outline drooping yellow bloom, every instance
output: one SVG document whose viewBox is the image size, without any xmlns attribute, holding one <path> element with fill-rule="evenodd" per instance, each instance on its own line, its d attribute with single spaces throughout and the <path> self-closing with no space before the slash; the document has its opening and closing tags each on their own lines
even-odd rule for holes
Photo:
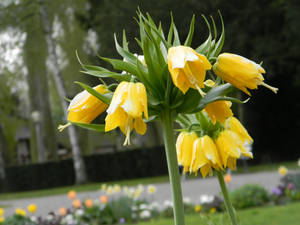
<svg viewBox="0 0 300 225">
<path fill-rule="evenodd" d="M 169 48 L 168 53 L 168 66 L 174 85 L 180 89 L 185 95 L 189 88 L 197 89 L 202 96 L 206 94 L 200 89 L 204 87 L 204 82 L 206 71 L 211 69 L 212 66 L 205 56 L 196 52 L 196 51 L 189 47 L 183 46 L 178 46 Z"/>
<path fill-rule="evenodd" d="M 91 94 L 85 90 L 75 96 L 71 102 L 68 108 L 69 113 L 68 116 L 68 120 L 72 122 L 89 123 L 93 121 L 96 117 L 106 110 L 107 106 L 107 105 Z M 93 88 L 93 89 L 102 94 L 103 94 L 108 91 L 105 85 L 99 85 Z"/>
<path fill-rule="evenodd" d="M 216 62 L 213 67 L 213 70 L 216 75 L 222 77 L 222 79 L 249 95 L 251 95 L 248 89 L 257 89 L 257 85 L 262 85 L 272 90 L 275 94 L 278 90 L 278 88 L 272 87 L 263 82 L 264 79 L 262 75 L 265 71 L 260 65 L 248 59 L 238 55 L 229 53 L 224 53 L 219 55 Z"/>
<path fill-rule="evenodd" d="M 233 115 L 233 114 L 230 108 L 232 104 L 230 101 L 226 101 L 222 100 L 220 101 L 216 101 L 208 104 L 204 109 L 204 110 L 208 115 L 214 125 L 215 124 L 217 120 L 218 121 L 223 124 L 224 124 L 226 119 L 231 116 Z"/>
<path fill-rule="evenodd" d="M 278 168 L 278 172 L 281 176 L 285 176 L 287 174 L 288 170 L 285 166 L 281 166 Z"/>
<path fill-rule="evenodd" d="M 190 172 L 195 172 L 196 174 L 199 169 L 201 173 L 204 178 L 209 174 L 212 175 L 212 168 L 214 168 L 218 170 L 222 168 L 222 163 L 218 154 L 218 153 L 217 149 L 213 141 L 209 136 L 205 135 L 205 136 L 198 138 L 194 141 L 193 148 L 192 160 L 190 166 Z"/>
<path fill-rule="evenodd" d="M 245 144 L 246 142 L 250 144 L 253 143 L 253 139 L 251 137 L 248 133 L 244 126 L 243 126 L 237 118 L 233 117 L 229 117 L 226 121 L 225 125 L 226 129 L 228 129 L 236 133 Z"/>
<path fill-rule="evenodd" d="M 254 158 L 253 157 L 252 153 L 247 150 L 244 145 L 245 144 L 239 136 L 239 135 L 234 132 L 230 130 L 223 130 L 219 135 L 215 142 L 218 149 L 219 155 L 220 153 L 221 158 L 224 168 L 228 167 L 233 170 L 236 168 L 236 159 L 240 158 L 240 156 L 246 156 L 252 158 Z"/>
<path fill-rule="evenodd" d="M 109 131 L 116 128 L 116 127 L 120 127 L 121 131 L 126 135 L 126 138 L 124 144 L 130 144 L 130 133 L 134 127 L 139 134 L 143 135 L 146 131 L 146 124 L 143 120 L 142 115 L 148 120 L 147 96 L 145 86 L 141 83 L 137 83 L 129 82 L 122 81 L 118 86 L 115 91 L 110 105 L 107 111 L 108 114 L 105 120 L 105 131 Z"/>
<path fill-rule="evenodd" d="M 35 213 L 37 209 L 37 206 L 34 204 L 30 204 L 30 206 L 29 204 L 27 208 L 30 213 Z"/>
<path fill-rule="evenodd" d="M 197 134 L 194 132 L 181 132 L 178 137 L 176 143 L 176 147 L 177 153 L 178 163 L 183 166 L 183 172 L 186 173 L 189 169 L 192 161 L 193 155 L 193 146 L 194 142 L 197 138 Z"/>
</svg>

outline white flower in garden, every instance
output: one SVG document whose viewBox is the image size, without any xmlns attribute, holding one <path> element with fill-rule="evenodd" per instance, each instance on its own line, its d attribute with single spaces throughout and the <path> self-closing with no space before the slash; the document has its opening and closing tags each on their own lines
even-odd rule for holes
<svg viewBox="0 0 300 225">
<path fill-rule="evenodd" d="M 151 211 L 156 210 L 158 211 L 160 208 L 160 204 L 159 206 L 158 202 L 154 202 L 156 201 L 153 202 L 148 205 L 148 207 Z"/>
<path fill-rule="evenodd" d="M 151 217 L 151 212 L 148 210 L 143 210 L 140 214 L 140 218 L 143 219 L 147 219 Z"/>
<path fill-rule="evenodd" d="M 32 222 L 37 223 L 37 217 L 33 216 L 31 216 L 30 219 Z"/>
<path fill-rule="evenodd" d="M 147 190 L 148 194 L 154 194 L 156 191 L 156 187 L 153 185 L 148 185 Z"/>
<path fill-rule="evenodd" d="M 137 206 L 134 205 L 131 207 L 132 211 L 137 211 L 138 207 L 137 209 Z"/>
<path fill-rule="evenodd" d="M 69 214 L 67 216 L 63 218 L 62 223 L 63 224 L 73 224 L 75 221 L 73 217 L 73 215 Z"/>
<path fill-rule="evenodd" d="M 109 196 L 110 195 L 114 193 L 114 188 L 112 186 L 108 186 L 107 190 L 106 188 L 106 192 Z"/>
<path fill-rule="evenodd" d="M 84 215 L 84 211 L 81 209 L 79 209 L 75 211 L 75 215 L 79 217 L 82 217 L 80 216 Z"/>
<path fill-rule="evenodd" d="M 173 202 L 169 200 L 165 200 L 163 203 L 163 206 L 166 208 L 172 207 L 171 208 L 173 207 Z"/>
<path fill-rule="evenodd" d="M 140 210 L 144 210 L 148 209 L 148 206 L 146 204 L 142 204 L 139 206 Z"/>
<path fill-rule="evenodd" d="M 133 197 L 135 193 L 136 192 L 134 188 L 132 187 L 133 188 L 129 188 L 128 191 L 128 195 L 129 197 Z"/>
<path fill-rule="evenodd" d="M 298 165 L 300 168 L 300 157 L 298 160 Z"/>
<path fill-rule="evenodd" d="M 208 204 L 213 202 L 214 200 L 214 196 L 212 195 L 201 195 L 200 198 L 200 204 Z"/>
<path fill-rule="evenodd" d="M 126 195 L 128 195 L 128 188 L 129 187 L 125 186 L 122 188 L 122 192 Z"/>
<path fill-rule="evenodd" d="M 188 197 L 184 197 L 183 199 L 183 203 L 186 204 L 190 204 L 191 203 L 191 199 Z"/>
<path fill-rule="evenodd" d="M 52 221 L 54 218 L 55 217 L 51 214 L 48 214 L 46 218 L 47 221 Z"/>
<path fill-rule="evenodd" d="M 144 188 L 145 187 L 141 184 L 140 183 L 137 187 L 137 190 L 141 192 L 143 192 Z"/>
</svg>

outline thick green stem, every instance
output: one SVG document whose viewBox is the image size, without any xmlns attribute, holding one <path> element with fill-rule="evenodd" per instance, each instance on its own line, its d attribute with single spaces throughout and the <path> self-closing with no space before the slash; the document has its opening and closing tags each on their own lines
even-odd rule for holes
<svg viewBox="0 0 300 225">
<path fill-rule="evenodd" d="M 184 210 L 182 198 L 182 194 L 180 178 L 176 150 L 174 132 L 173 125 L 173 121 L 172 112 L 169 110 L 162 111 L 161 118 L 163 132 L 163 136 L 165 147 L 169 175 L 171 187 L 174 206 L 173 210 L 174 214 L 175 225 L 184 225 L 185 223 L 184 214 Z"/>
<path fill-rule="evenodd" d="M 216 171 L 217 173 L 218 179 L 223 195 L 226 209 L 230 217 L 232 224 L 233 225 L 238 225 L 237 218 L 236 219 L 236 214 L 229 196 L 228 190 L 224 181 L 224 178 L 222 172 L 218 171 Z"/>
</svg>

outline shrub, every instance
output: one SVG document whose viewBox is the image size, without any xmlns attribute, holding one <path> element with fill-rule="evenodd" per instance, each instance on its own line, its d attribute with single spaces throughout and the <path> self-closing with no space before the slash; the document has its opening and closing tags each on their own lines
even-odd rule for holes
<svg viewBox="0 0 300 225">
<path fill-rule="evenodd" d="M 259 206 L 261 206 L 268 202 L 270 199 L 268 191 L 266 190 L 262 187 L 258 185 L 250 184 L 241 187 L 237 189 L 230 193 L 230 196 L 233 204 L 236 209 L 242 209 L 250 207 Z"/>
</svg>

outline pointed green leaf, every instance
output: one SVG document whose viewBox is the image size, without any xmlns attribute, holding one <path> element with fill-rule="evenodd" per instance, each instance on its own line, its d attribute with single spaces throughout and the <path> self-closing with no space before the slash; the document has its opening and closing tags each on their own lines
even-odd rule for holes
<svg viewBox="0 0 300 225">
<path fill-rule="evenodd" d="M 98 92 L 91 87 L 83 83 L 79 82 L 74 82 L 78 84 L 87 91 L 94 96 L 100 100 L 104 103 L 108 105 L 110 104 L 112 97 L 112 93 L 102 94 Z"/>
<path fill-rule="evenodd" d="M 190 27 L 189 32 L 184 44 L 186 46 L 191 46 L 192 41 L 194 33 L 194 27 L 195 19 L 195 15 L 193 15 L 190 25 Z"/>
<path fill-rule="evenodd" d="M 131 53 L 121 47 L 118 43 L 116 36 L 116 34 L 114 34 L 114 37 L 116 49 L 117 51 L 124 59 L 133 64 L 135 64 L 137 57 L 135 56 Z"/>
<path fill-rule="evenodd" d="M 214 48 L 215 49 L 211 52 L 210 57 L 217 57 L 221 51 L 224 44 L 225 38 L 225 31 L 223 19 L 221 14 L 219 10 L 218 12 L 220 17 L 222 28 L 221 36 L 220 37 Z"/>
<path fill-rule="evenodd" d="M 171 22 L 173 27 L 174 37 L 173 46 L 177 46 L 181 45 L 180 40 L 177 29 L 176 27 L 173 19 L 173 15 L 171 13 Z"/>
<path fill-rule="evenodd" d="M 108 77 L 113 78 L 119 81 L 125 81 L 129 82 L 131 79 L 131 75 L 127 74 L 122 74 L 109 71 L 100 71 L 92 70 L 88 70 L 86 71 L 80 71 L 83 73 L 98 77 L 103 78 L 104 76 L 104 78 Z"/>
<path fill-rule="evenodd" d="M 77 126 L 83 128 L 94 131 L 101 132 L 105 132 L 105 125 L 103 124 L 89 124 L 85 123 L 71 122 L 72 124 Z"/>
<path fill-rule="evenodd" d="M 127 71 L 129 73 L 134 75 L 138 75 L 138 73 L 135 65 L 131 63 L 123 61 L 124 60 L 113 59 L 102 57 L 100 58 L 103 59 L 103 60 L 108 62 L 111 63 L 114 68 L 114 69 L 123 71 Z"/>
<path fill-rule="evenodd" d="M 126 33 L 124 29 L 123 32 L 123 48 L 128 51 L 129 51 L 128 47 L 128 43 L 126 37 Z"/>
</svg>

